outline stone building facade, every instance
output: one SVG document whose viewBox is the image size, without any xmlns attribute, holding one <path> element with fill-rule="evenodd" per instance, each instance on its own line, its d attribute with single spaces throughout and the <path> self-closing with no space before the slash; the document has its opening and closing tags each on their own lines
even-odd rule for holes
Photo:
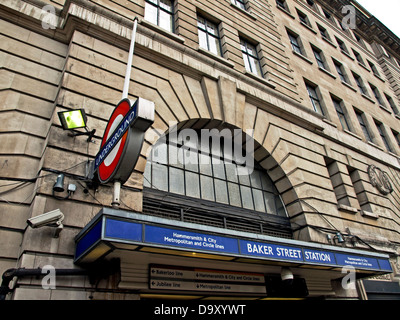
<svg viewBox="0 0 400 320">
<path fill-rule="evenodd" d="M 302 279 L 309 293 L 300 296 L 365 299 L 376 297 L 373 288 L 379 287 L 391 297 L 398 297 L 400 270 L 400 39 L 354 1 L 252 0 L 182 0 L 168 1 L 146 0 L 4 0 L 0 2 L 1 28 L 1 92 L 0 208 L 0 273 L 12 268 L 36 269 L 51 265 L 57 270 L 87 270 L 88 274 L 56 276 L 56 289 L 44 288 L 42 279 L 28 275 L 16 277 L 8 284 L 7 299 L 149 299 L 161 297 L 217 297 L 221 296 L 267 298 L 272 296 L 268 282 L 288 266 L 296 279 Z M 143 98 L 155 102 L 155 121 L 147 135 L 137 164 L 129 179 L 122 187 L 120 207 L 113 207 L 113 184 L 97 185 L 88 180 L 87 170 L 97 153 L 112 111 L 121 99 L 134 17 L 138 22 L 129 93 L 129 99 Z M 254 160 L 261 178 L 265 175 L 268 186 L 258 188 L 255 182 L 231 181 L 226 167 L 225 178 L 218 177 L 215 167 L 210 175 L 202 174 L 202 169 L 175 168 L 185 181 L 180 192 L 175 191 L 181 180 L 172 175 L 171 163 L 166 163 L 155 172 L 154 146 L 172 133 L 171 122 L 177 129 L 240 129 L 243 133 L 243 147 L 250 138 L 254 146 Z M 146 228 L 155 227 L 186 232 L 186 239 L 194 234 L 275 244 L 267 248 L 301 248 L 303 262 L 298 262 L 295 250 L 283 260 L 244 254 L 243 246 L 234 254 L 204 250 L 143 239 L 129 240 L 128 234 L 84 245 L 99 219 L 112 219 L 126 223 L 137 223 Z M 218 290 L 216 282 L 210 290 L 185 289 L 178 278 L 156 278 L 153 287 L 151 270 L 190 271 L 201 268 L 212 274 L 236 272 L 235 277 L 256 274 L 266 281 L 267 290 L 247 283 L 247 290 Z M 88 143 L 87 136 L 70 137 L 60 124 L 57 112 L 81 108 L 87 112 L 89 129 L 97 129 L 93 141 Z M 346 290 L 342 286 L 343 270 L 338 258 L 347 255 L 373 261 L 369 267 L 356 264 L 357 287 Z M 26 219 L 57 209 L 64 213 L 63 228 L 56 239 L 53 227 L 30 228 Z M 76 192 L 54 194 L 53 187 L 58 174 L 65 174 L 65 185 L 75 184 Z M 335 261 L 305 261 L 306 250 L 311 250 L 322 259 L 326 251 L 335 255 Z M 183 289 L 167 290 L 156 285 L 173 281 Z M 201 181 L 212 181 L 213 195 L 207 197 Z M 191 190 L 190 175 L 196 179 L 195 190 Z M 110 268 L 106 262 L 117 261 L 117 268 Z M 275 203 L 271 205 L 266 195 L 273 195 Z M 93 266 L 104 271 L 93 274 Z M 217 194 L 225 189 L 226 198 Z M 263 194 L 261 209 L 258 194 Z"/>
</svg>

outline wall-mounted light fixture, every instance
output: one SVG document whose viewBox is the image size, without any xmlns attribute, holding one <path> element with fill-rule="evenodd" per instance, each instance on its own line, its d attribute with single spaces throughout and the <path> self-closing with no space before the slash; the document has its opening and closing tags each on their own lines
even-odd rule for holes
<svg viewBox="0 0 400 320">
<path fill-rule="evenodd" d="M 87 126 L 87 117 L 84 109 L 76 109 L 74 110 L 58 112 L 58 116 L 60 120 L 62 126 L 64 130 L 71 130 L 68 136 L 76 137 L 74 136 L 88 135 L 88 142 L 91 142 L 97 129 L 93 129 L 92 131 L 88 131 Z M 87 131 L 85 132 L 72 131 L 80 128 L 83 128 Z"/>
<path fill-rule="evenodd" d="M 343 236 L 340 232 L 337 232 L 334 238 L 334 240 L 338 240 L 336 241 L 340 244 L 345 242 L 345 240 Z"/>
</svg>

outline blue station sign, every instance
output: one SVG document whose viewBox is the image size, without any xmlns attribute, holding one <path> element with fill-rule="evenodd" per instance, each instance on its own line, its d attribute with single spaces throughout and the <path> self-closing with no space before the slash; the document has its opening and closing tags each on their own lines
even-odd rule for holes
<svg viewBox="0 0 400 320">
<path fill-rule="evenodd" d="M 132 214 L 117 215 L 113 213 L 120 211 L 112 210 L 112 216 L 101 213 L 76 237 L 76 247 L 75 262 L 85 262 L 96 259 L 97 255 L 104 255 L 112 251 L 117 244 L 132 245 L 133 250 L 140 247 L 156 247 L 161 249 L 180 250 L 243 258 L 248 258 L 258 260 L 267 260 L 304 265 L 320 266 L 325 268 L 329 265 L 333 268 L 349 266 L 359 270 L 368 270 L 383 273 L 391 273 L 392 269 L 388 256 L 371 252 L 323 246 L 304 242 L 281 239 L 274 241 L 263 241 L 230 235 L 196 231 L 186 228 L 163 225 L 154 221 L 166 220 L 152 217 L 150 221 L 146 221 L 146 216 L 137 214 L 132 219 Z"/>
</svg>

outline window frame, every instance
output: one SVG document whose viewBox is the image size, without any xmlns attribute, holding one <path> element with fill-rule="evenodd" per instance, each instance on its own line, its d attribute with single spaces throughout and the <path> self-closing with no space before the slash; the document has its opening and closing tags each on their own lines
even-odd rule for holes
<svg viewBox="0 0 400 320">
<path fill-rule="evenodd" d="M 369 83 L 369 85 L 373 93 L 376 100 L 380 106 L 384 106 L 385 108 L 385 105 L 383 101 L 382 95 L 380 93 L 379 89 L 375 86 L 373 84 Z"/>
<path fill-rule="evenodd" d="M 349 84 L 349 79 L 347 74 L 342 63 L 333 58 L 333 62 L 336 70 L 338 74 L 341 81 L 347 84 Z"/>
<path fill-rule="evenodd" d="M 199 46 L 203 49 L 208 51 L 218 56 L 223 57 L 223 52 L 222 45 L 219 28 L 219 25 L 202 15 L 202 14 L 198 13 L 197 16 L 197 25 L 199 40 Z M 218 40 L 217 43 L 218 41 L 217 53 L 210 50 L 210 37 L 214 38 L 214 39 Z M 201 45 L 200 36 L 200 32 L 203 32 L 205 35 L 207 44 L 207 48 L 205 48 Z M 209 25 L 215 27 L 216 33 L 218 35 L 213 35 L 213 34 L 209 32 L 208 27 Z M 205 29 L 202 29 L 199 25 L 199 19 L 203 19 L 204 21 Z"/>
<path fill-rule="evenodd" d="M 365 113 L 361 111 L 354 109 L 355 113 L 360 126 L 366 140 L 367 141 L 373 143 L 373 140 L 372 135 L 368 126 L 367 122 L 365 118 Z"/>
<path fill-rule="evenodd" d="M 292 51 L 303 56 L 305 56 L 303 47 L 300 38 L 300 36 L 293 32 L 289 30 L 287 30 L 287 32 L 289 39 L 291 45 Z"/>
<path fill-rule="evenodd" d="M 305 83 L 308 95 L 312 106 L 315 112 L 319 114 L 324 117 L 325 117 L 325 111 L 323 105 L 322 99 L 318 89 L 318 86 L 306 81 Z M 318 105 L 318 108 L 315 103 L 316 101 Z M 311 88 L 313 92 L 309 92 Z"/>
<path fill-rule="evenodd" d="M 329 71 L 328 65 L 323 52 L 322 50 L 318 48 L 313 45 L 311 45 L 311 46 L 315 60 L 316 59 L 318 67 L 325 70 Z"/>
<path fill-rule="evenodd" d="M 387 151 L 389 152 L 393 152 L 393 150 L 389 142 L 389 140 L 387 134 L 386 135 L 384 125 L 383 123 L 378 121 L 379 120 L 374 120 L 376 126 L 379 134 L 383 143 L 386 148 Z"/>
<path fill-rule="evenodd" d="M 246 0 L 231 0 L 231 2 L 232 4 L 240 9 L 248 12 L 248 4 L 247 6 L 248 1 Z"/>
<path fill-rule="evenodd" d="M 357 74 L 353 72 L 352 73 L 354 78 L 357 86 L 361 94 L 365 95 L 365 96 L 369 97 L 367 88 L 366 87 L 362 78 Z"/>
<path fill-rule="evenodd" d="M 162 0 L 145 0 L 145 8 L 144 19 L 151 23 L 155 23 L 151 20 L 146 19 L 146 6 L 147 4 L 152 6 L 156 8 L 157 12 L 157 18 L 156 16 L 157 23 L 154 24 L 166 31 L 173 33 L 175 32 L 175 22 L 174 20 L 175 12 L 174 10 L 175 0 L 169 0 L 171 3 L 171 11 L 169 11 L 162 7 L 160 3 Z M 171 21 L 170 29 L 167 29 L 160 25 L 160 11 L 164 12 L 168 14 L 169 14 Z M 158 2 L 155 5 L 154 1 Z"/>
<path fill-rule="evenodd" d="M 257 50 L 258 45 L 256 45 L 249 41 L 245 38 L 244 37 L 240 37 L 240 48 L 245 66 L 246 71 L 260 77 L 260 78 L 264 78 L 264 74 L 261 63 L 261 60 L 258 53 L 258 48 Z M 255 60 L 253 62 L 256 63 L 256 69 L 260 72 L 254 72 L 254 70 L 252 70 L 252 60 L 251 62 L 250 57 Z M 249 52 L 249 48 L 250 46 L 254 48 L 255 55 Z M 245 48 L 245 50 L 242 49 L 243 45 Z"/>
<path fill-rule="evenodd" d="M 333 104 L 335 108 L 337 115 L 342 126 L 343 130 L 347 131 L 352 132 L 349 119 L 348 120 L 348 115 L 345 108 L 343 100 L 335 97 L 333 96 L 331 96 Z"/>
</svg>

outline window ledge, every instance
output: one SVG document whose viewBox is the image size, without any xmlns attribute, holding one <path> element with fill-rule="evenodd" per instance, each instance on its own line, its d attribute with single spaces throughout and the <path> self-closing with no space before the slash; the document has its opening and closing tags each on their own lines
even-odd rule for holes
<svg viewBox="0 0 400 320">
<path fill-rule="evenodd" d="M 373 219 L 377 219 L 380 217 L 377 214 L 363 210 L 361 210 L 361 213 L 363 217 L 371 218 Z"/>
<path fill-rule="evenodd" d="M 246 10 L 245 10 L 231 2 L 231 6 L 233 6 L 233 7 L 246 15 L 247 15 L 253 19 L 253 20 L 257 20 L 256 16 L 255 16 L 250 12 Z"/>
<path fill-rule="evenodd" d="M 358 209 L 343 204 L 339 204 L 338 207 L 339 211 L 341 211 L 353 214 L 357 214 L 358 210 Z"/>
<path fill-rule="evenodd" d="M 361 140 L 362 142 L 362 138 L 356 134 L 348 130 L 344 130 L 344 132 L 356 138 L 357 139 Z"/>
<path fill-rule="evenodd" d="M 292 50 L 293 54 L 294 54 L 299 57 L 306 61 L 307 62 L 311 64 L 313 64 L 313 61 L 312 61 L 305 56 L 301 54 L 296 51 Z"/>
<path fill-rule="evenodd" d="M 199 53 L 201 53 L 222 63 L 228 66 L 233 68 L 235 65 L 234 63 L 222 57 L 207 50 L 200 47 L 197 49 Z"/>
<path fill-rule="evenodd" d="M 179 36 L 160 27 L 144 19 L 143 18 L 140 22 L 140 24 L 153 30 L 165 36 L 178 42 L 183 44 L 185 41 L 185 39 Z"/>
<path fill-rule="evenodd" d="M 365 94 L 361 93 L 362 96 L 366 99 L 370 101 L 371 103 L 376 104 L 376 102 L 368 96 Z"/>
<path fill-rule="evenodd" d="M 275 89 L 275 85 L 274 85 L 268 80 L 257 75 L 246 70 L 245 73 L 248 76 L 256 80 L 261 82 L 266 85 L 274 89 Z"/>
<path fill-rule="evenodd" d="M 308 29 L 315 34 L 317 34 L 317 33 L 312 27 L 305 23 L 301 21 L 300 20 L 300 24 Z"/>
<path fill-rule="evenodd" d="M 347 52 L 343 50 L 340 51 L 349 58 L 354 61 L 356 59 L 354 58 Z"/>
<path fill-rule="evenodd" d="M 379 104 L 379 107 L 390 114 L 392 114 L 391 110 L 386 107 L 386 106 Z"/>
<path fill-rule="evenodd" d="M 337 125 L 328 119 L 324 117 L 322 120 L 324 122 L 330 125 L 335 128 L 337 128 Z"/>
<path fill-rule="evenodd" d="M 375 74 L 374 72 L 374 76 L 383 82 L 385 82 L 385 81 L 379 74 Z"/>
<path fill-rule="evenodd" d="M 281 7 L 278 5 L 276 5 L 277 8 L 289 16 L 293 19 L 296 19 L 295 16 L 292 15 L 288 9 L 285 9 Z"/>
<path fill-rule="evenodd" d="M 329 71 L 321 67 L 319 67 L 319 70 L 325 73 L 334 79 L 336 79 L 336 76 L 334 75 Z"/>
<path fill-rule="evenodd" d="M 371 72 L 366 66 L 366 65 L 360 62 L 357 63 L 366 70 L 366 71 Z"/>
<path fill-rule="evenodd" d="M 400 120 L 400 114 L 398 112 L 395 116 L 396 118 Z"/>
<path fill-rule="evenodd" d="M 322 36 L 322 39 L 327 42 L 335 48 L 337 48 L 337 46 L 328 38 Z"/>
<path fill-rule="evenodd" d="M 375 142 L 368 141 L 367 143 L 372 146 L 379 149 L 379 150 L 384 151 L 384 148 L 374 143 Z"/>
<path fill-rule="evenodd" d="M 357 92 L 357 89 L 355 88 L 350 84 L 344 81 L 341 81 L 341 83 L 349 88 L 355 92 Z"/>
</svg>

